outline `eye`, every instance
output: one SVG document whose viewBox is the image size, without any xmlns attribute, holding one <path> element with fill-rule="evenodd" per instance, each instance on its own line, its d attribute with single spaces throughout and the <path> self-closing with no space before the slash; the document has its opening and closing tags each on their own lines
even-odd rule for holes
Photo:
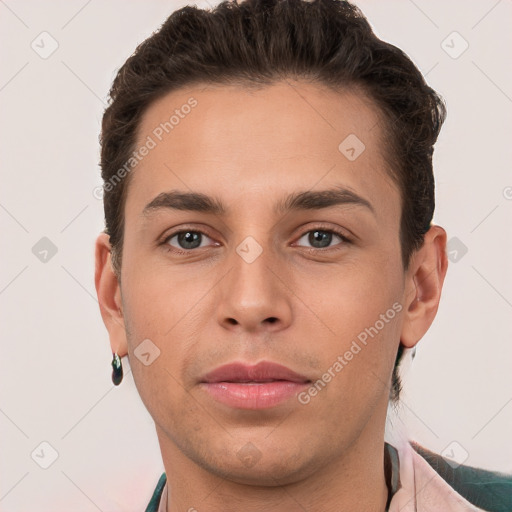
<svg viewBox="0 0 512 512">
<path fill-rule="evenodd" d="M 194 249 L 196 249 L 206 246 L 201 244 L 205 238 L 211 240 L 206 234 L 201 231 L 189 229 L 191 230 L 181 230 L 166 237 L 162 244 L 167 250 L 176 252 L 182 254 L 188 253 Z"/>
<path fill-rule="evenodd" d="M 343 245 L 352 241 L 342 233 L 336 230 L 329 229 L 315 228 L 317 229 L 310 230 L 303 234 L 298 241 L 299 242 L 304 239 L 312 245 L 311 249 L 317 249 L 321 250 L 327 248 L 327 249 L 331 248 L 329 246 L 333 240 L 333 235 L 341 240 L 342 243 L 336 245 Z"/>
<path fill-rule="evenodd" d="M 212 245 L 221 245 L 216 242 L 208 245 L 207 240 L 213 241 L 205 232 L 195 229 L 183 229 L 167 236 L 160 244 L 166 251 L 184 255 L 189 255 L 196 249 L 200 249 Z M 304 238 L 310 245 L 309 250 L 318 251 L 333 249 L 351 242 L 351 240 L 340 231 L 332 229 L 317 228 L 304 233 L 294 245 L 301 245 L 300 243 Z M 340 241 L 334 246 L 330 245 L 337 237 Z"/>
</svg>

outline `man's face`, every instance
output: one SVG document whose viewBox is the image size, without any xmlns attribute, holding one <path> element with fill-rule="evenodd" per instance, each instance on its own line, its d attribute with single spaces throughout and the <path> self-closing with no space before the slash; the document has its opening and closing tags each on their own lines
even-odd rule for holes
<svg viewBox="0 0 512 512">
<path fill-rule="evenodd" d="M 182 454 L 209 472 L 241 482 L 282 483 L 306 476 L 356 448 L 359 441 L 377 438 L 385 420 L 391 374 L 399 341 L 405 295 L 399 236 L 400 193 L 387 174 L 382 153 L 381 125 L 373 104 L 357 93 L 336 93 L 308 84 L 284 82 L 255 91 L 239 87 L 190 87 L 166 95 L 147 110 L 140 125 L 137 148 L 145 144 L 151 147 L 133 171 L 126 201 L 121 293 L 130 362 L 139 393 L 155 422 L 163 454 Z M 233 387 L 204 385 L 204 375 L 225 364 L 236 362 L 251 366 L 263 361 L 278 363 L 305 377 L 310 382 L 289 386 L 293 393 L 279 398 L 246 400 L 243 390 L 237 401 Z M 161 193 L 201 193 L 224 205 L 225 213 L 160 207 L 143 209 Z M 353 200 L 325 207 L 312 200 L 289 210 L 284 209 L 288 196 L 345 188 Z M 172 129 L 161 129 L 178 108 Z M 198 103 L 192 108 L 182 108 L 192 96 Z M 135 354 L 150 353 L 140 359 L 155 360 L 146 366 Z"/>
</svg>

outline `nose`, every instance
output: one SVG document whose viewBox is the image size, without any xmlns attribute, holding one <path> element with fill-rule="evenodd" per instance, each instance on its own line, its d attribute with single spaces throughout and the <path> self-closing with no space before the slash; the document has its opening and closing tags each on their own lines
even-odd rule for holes
<svg viewBox="0 0 512 512">
<path fill-rule="evenodd" d="M 230 269 L 225 277 L 219 284 L 221 291 L 217 311 L 219 323 L 226 329 L 242 332 L 258 333 L 273 332 L 287 328 L 290 324 L 292 317 L 292 286 L 290 282 L 291 278 L 286 268 L 285 262 L 269 249 L 265 249 L 249 236 L 246 244 L 242 243 L 231 256 Z"/>
</svg>

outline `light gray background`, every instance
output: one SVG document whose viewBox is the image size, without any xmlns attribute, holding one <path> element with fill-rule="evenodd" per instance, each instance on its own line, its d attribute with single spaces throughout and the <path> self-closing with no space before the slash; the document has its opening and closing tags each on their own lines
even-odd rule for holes
<svg viewBox="0 0 512 512">
<path fill-rule="evenodd" d="M 93 250 L 95 237 L 103 229 L 102 204 L 92 193 L 100 184 L 98 136 L 106 95 L 116 70 L 142 40 L 154 32 L 171 12 L 186 2 L 164 1 L 0 0 L 1 68 L 0 85 L 2 186 L 0 190 L 1 261 L 0 298 L 2 332 L 0 418 L 0 511 L 13 512 L 59 512 L 120 511 L 143 511 L 163 468 L 153 423 L 140 400 L 124 357 L 125 379 L 118 389 L 111 384 L 111 352 L 95 295 Z M 510 222 L 512 214 L 511 138 L 512 70 L 510 65 L 512 1 L 368 0 L 357 2 L 380 36 L 405 50 L 446 100 L 449 113 L 435 153 L 436 201 L 435 222 L 446 228 L 450 240 L 451 260 L 437 319 L 420 344 L 407 376 L 398 425 L 407 424 L 412 437 L 431 449 L 467 464 L 512 472 L 511 312 L 512 302 Z M 31 250 L 45 236 L 56 246 L 58 252 L 43 263 Z M 39 55 L 50 50 L 53 38 L 59 46 L 47 59 Z M 52 462 L 52 449 L 59 455 L 46 470 L 40 466 Z"/>
</svg>

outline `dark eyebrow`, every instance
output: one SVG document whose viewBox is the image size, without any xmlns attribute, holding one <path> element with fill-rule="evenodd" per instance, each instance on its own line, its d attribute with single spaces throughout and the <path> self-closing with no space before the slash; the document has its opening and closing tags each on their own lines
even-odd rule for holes
<svg viewBox="0 0 512 512">
<path fill-rule="evenodd" d="M 210 213 L 221 216 L 226 214 L 226 210 L 220 201 L 201 193 L 191 192 L 170 191 L 161 193 L 145 206 L 142 212 L 142 216 L 148 217 L 152 212 L 164 209 L 168 209 L 201 212 L 206 213 Z"/>
<path fill-rule="evenodd" d="M 367 208 L 375 215 L 375 211 L 370 202 L 351 191 L 341 187 L 319 191 L 305 191 L 293 193 L 277 203 L 274 210 L 276 214 L 281 215 L 289 211 L 306 210 L 316 210 L 338 205 L 358 205 Z M 218 198 L 195 192 L 181 192 L 176 190 L 161 193 L 145 206 L 141 216 L 148 217 L 152 212 L 165 209 L 201 212 L 202 213 L 209 213 L 220 216 L 226 215 L 227 210 Z"/>
<path fill-rule="evenodd" d="M 369 201 L 361 197 L 352 191 L 341 186 L 336 188 L 318 191 L 310 191 L 298 192 L 291 194 L 283 200 L 277 203 L 274 211 L 278 214 L 283 214 L 290 211 L 299 210 L 314 210 L 331 207 L 331 206 L 352 204 L 366 207 L 375 215 L 375 210 Z"/>
</svg>

